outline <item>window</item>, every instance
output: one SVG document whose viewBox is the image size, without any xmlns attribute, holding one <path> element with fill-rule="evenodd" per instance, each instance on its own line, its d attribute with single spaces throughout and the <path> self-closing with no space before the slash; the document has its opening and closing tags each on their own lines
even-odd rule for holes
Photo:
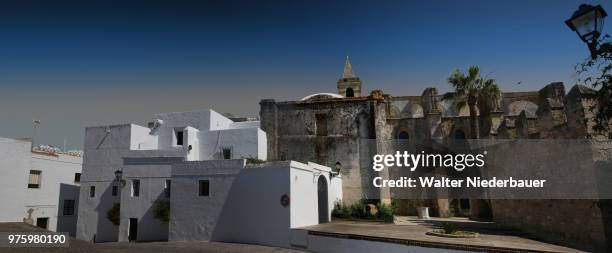
<svg viewBox="0 0 612 253">
<path fill-rule="evenodd" d="M 89 194 L 91 198 L 95 197 L 95 186 L 90 186 L 90 194 Z"/>
<path fill-rule="evenodd" d="M 199 196 L 209 196 L 209 180 L 199 180 Z"/>
<path fill-rule="evenodd" d="M 316 114 L 315 116 L 316 122 L 315 126 L 316 130 L 316 135 L 319 136 L 327 136 L 327 115 L 325 114 Z"/>
<path fill-rule="evenodd" d="M 345 94 L 346 92 L 346 97 L 354 97 L 354 90 L 351 88 L 347 88 Z"/>
<path fill-rule="evenodd" d="M 165 197 L 170 197 L 171 181 L 172 180 L 166 180 L 165 183 L 165 187 L 164 194 L 165 192 Z"/>
<path fill-rule="evenodd" d="M 47 217 L 39 217 L 41 218 L 37 218 L 36 222 L 36 226 L 41 228 L 46 229 L 48 228 L 49 218 Z"/>
<path fill-rule="evenodd" d="M 132 195 L 133 197 L 137 197 L 139 196 L 140 188 L 140 180 L 132 180 Z"/>
<path fill-rule="evenodd" d="M 80 182 L 81 174 L 82 173 L 75 173 L 74 178 L 74 182 Z"/>
<path fill-rule="evenodd" d="M 40 188 L 41 180 L 41 171 L 39 170 L 30 170 L 28 186 L 28 188 Z"/>
<path fill-rule="evenodd" d="M 178 146 L 182 146 L 183 144 L 183 140 L 184 132 L 181 130 L 175 130 L 176 145 Z"/>
<path fill-rule="evenodd" d="M 112 187 L 112 196 L 117 196 L 118 192 L 118 186 L 114 185 Z"/>
<path fill-rule="evenodd" d="M 75 200 L 64 200 L 63 207 L 63 215 L 67 216 L 71 216 L 74 215 Z"/>
<path fill-rule="evenodd" d="M 231 159 L 232 157 L 232 148 L 230 147 L 224 147 L 226 148 L 222 148 L 222 159 Z"/>
<path fill-rule="evenodd" d="M 405 131 L 401 131 L 398 135 L 398 139 L 403 140 L 408 140 L 409 138 L 409 134 Z"/>
</svg>

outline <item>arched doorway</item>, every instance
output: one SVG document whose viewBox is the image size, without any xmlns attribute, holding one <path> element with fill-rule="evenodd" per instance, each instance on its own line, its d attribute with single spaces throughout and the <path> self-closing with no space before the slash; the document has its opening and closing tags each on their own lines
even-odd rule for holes
<svg viewBox="0 0 612 253">
<path fill-rule="evenodd" d="M 401 131 L 398 135 L 398 139 L 403 140 L 407 140 L 409 139 L 409 135 L 408 132 L 405 131 Z"/>
<path fill-rule="evenodd" d="M 327 181 L 325 177 L 326 176 L 321 175 L 318 179 L 317 187 L 318 197 L 318 208 L 319 224 L 329 222 L 329 217 L 328 196 L 328 192 Z"/>
<path fill-rule="evenodd" d="M 466 137 L 465 133 L 461 130 L 456 130 L 454 133 L 454 139 L 457 140 L 461 140 L 466 139 Z"/>
<path fill-rule="evenodd" d="M 347 88 L 346 91 L 346 97 L 354 97 L 354 90 L 351 88 Z"/>
</svg>

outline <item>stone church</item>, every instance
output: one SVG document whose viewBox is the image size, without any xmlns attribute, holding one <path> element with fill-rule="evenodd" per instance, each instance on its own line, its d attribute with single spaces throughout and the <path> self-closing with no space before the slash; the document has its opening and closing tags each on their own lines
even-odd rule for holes
<svg viewBox="0 0 612 253">
<path fill-rule="evenodd" d="M 399 214 L 414 215 L 418 205 L 430 206 L 433 215 L 444 217 L 453 216 L 489 217 L 502 225 L 519 229 L 571 246 L 579 245 L 596 240 L 602 244 L 594 244 L 597 250 L 607 243 L 604 230 L 610 230 L 605 218 L 607 210 L 586 210 L 587 221 L 567 221 L 567 217 L 550 215 L 558 208 L 581 210 L 597 201 L 586 200 L 582 201 L 559 200 L 549 201 L 525 200 L 518 205 L 518 201 L 448 199 L 434 196 L 425 200 L 410 200 L 393 197 L 398 194 L 387 188 L 376 188 L 372 186 L 372 179 L 378 176 L 389 178 L 394 170 L 372 171 L 372 158 L 373 154 L 384 154 L 396 149 L 397 141 L 408 142 L 417 150 L 438 143 L 449 143 L 471 136 L 469 111 L 467 106 L 459 107 L 457 101 L 445 100 L 435 87 L 425 89 L 421 95 L 411 96 L 396 96 L 374 89 L 368 94 L 364 92 L 364 87 L 347 57 L 342 77 L 337 81 L 338 94 L 326 93 L 313 94 L 298 101 L 276 101 L 272 99 L 263 99 L 260 103 L 261 128 L 267 133 L 269 160 L 294 160 L 302 162 L 311 161 L 338 169 L 343 176 L 343 190 L 344 200 L 349 202 L 363 199 L 400 200 Z M 594 102 L 589 96 L 594 90 L 580 85 L 573 86 L 567 93 L 562 82 L 552 82 L 538 91 L 516 92 L 503 92 L 491 111 L 478 116 L 480 139 L 595 139 L 602 138 L 591 129 L 593 114 L 590 109 Z M 535 211 L 530 211 L 528 215 L 535 218 L 528 224 L 524 224 L 525 218 L 516 214 L 521 212 L 521 207 L 537 207 Z M 539 219 L 566 221 L 561 225 L 554 222 L 543 223 Z M 594 239 L 593 234 L 598 232 L 602 235 Z M 612 149 L 606 149 L 608 154 L 612 154 Z"/>
</svg>

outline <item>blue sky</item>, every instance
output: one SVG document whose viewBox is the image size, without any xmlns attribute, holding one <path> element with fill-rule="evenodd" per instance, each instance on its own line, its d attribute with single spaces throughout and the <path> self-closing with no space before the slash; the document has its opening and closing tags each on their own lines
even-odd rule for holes
<svg viewBox="0 0 612 253">
<path fill-rule="evenodd" d="M 365 92 L 379 88 L 393 95 L 420 95 L 425 87 L 437 87 L 441 92 L 448 91 L 447 76 L 456 68 L 464 69 L 473 64 L 479 65 L 485 74 L 496 79 L 504 91 L 536 90 L 553 81 L 563 81 L 568 89 L 574 83 L 573 66 L 588 56 L 587 47 L 563 23 L 583 1 L 284 1 L 20 1 L 0 3 L 0 88 L 0 137 L 26 137 L 32 135 L 32 118 L 41 119 L 39 142 L 61 146 L 65 137 L 69 148 L 80 148 L 85 126 L 121 123 L 145 124 L 154 113 L 209 108 L 238 115 L 256 116 L 260 99 L 294 100 L 316 92 L 334 92 L 336 83 L 342 72 L 344 57 L 349 54 L 356 74 L 362 78 Z M 611 13 L 612 4 L 600 2 Z"/>
</svg>

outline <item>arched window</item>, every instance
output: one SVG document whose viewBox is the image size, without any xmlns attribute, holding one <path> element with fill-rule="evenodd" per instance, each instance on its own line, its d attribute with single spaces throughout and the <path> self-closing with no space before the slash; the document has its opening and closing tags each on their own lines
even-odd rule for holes
<svg viewBox="0 0 612 253">
<path fill-rule="evenodd" d="M 346 97 L 354 97 L 354 90 L 351 88 L 347 88 L 346 91 Z"/>
<path fill-rule="evenodd" d="M 466 137 L 465 133 L 461 130 L 456 130 L 454 133 L 454 139 L 459 140 L 466 139 Z"/>
<path fill-rule="evenodd" d="M 403 140 L 407 140 L 409 139 L 409 135 L 408 132 L 405 131 L 401 131 L 398 135 L 398 139 Z"/>
</svg>

